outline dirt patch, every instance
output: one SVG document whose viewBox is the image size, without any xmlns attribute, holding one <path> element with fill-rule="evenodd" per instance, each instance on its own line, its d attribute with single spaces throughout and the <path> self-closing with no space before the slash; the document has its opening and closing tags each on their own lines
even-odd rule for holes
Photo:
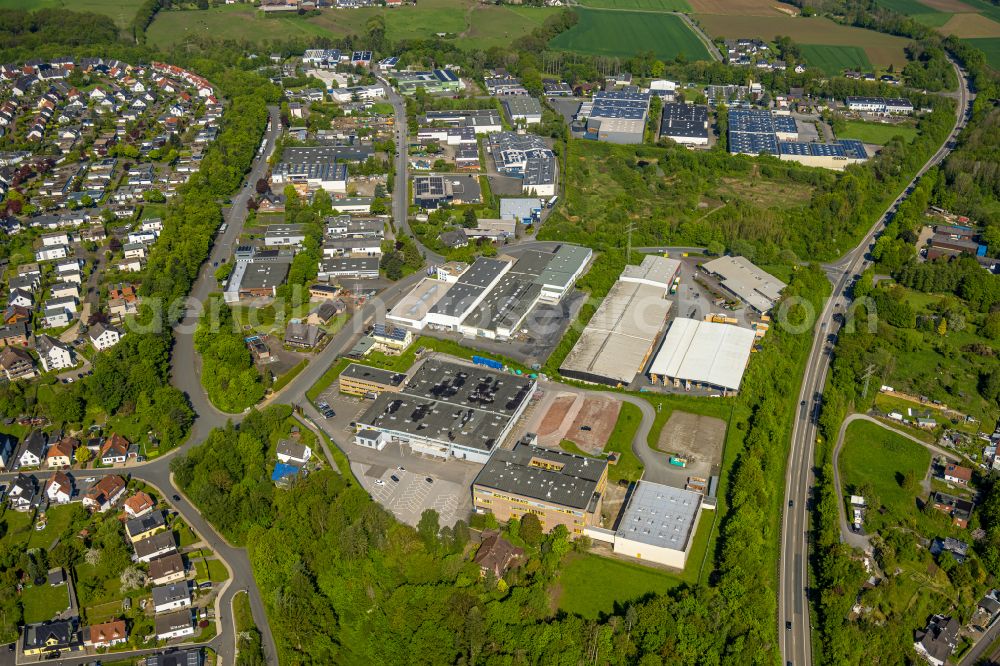
<svg viewBox="0 0 1000 666">
<path fill-rule="evenodd" d="M 980 14 L 968 13 L 955 14 L 944 26 L 939 29 L 942 34 L 949 35 L 953 34 L 961 38 L 983 38 L 1000 37 L 1000 24 Z"/>
<path fill-rule="evenodd" d="M 726 432 L 726 422 L 717 418 L 698 415 L 679 411 L 675 411 L 664 426 L 658 442 L 658 448 L 667 453 L 678 454 L 692 462 L 701 462 L 716 466 L 721 464 L 722 454 Z"/>
<path fill-rule="evenodd" d="M 613 432 L 621 407 L 620 401 L 609 398 L 586 398 L 565 438 L 571 440 L 586 452 L 595 455 L 601 452 Z"/>
<path fill-rule="evenodd" d="M 537 431 L 541 443 L 550 445 L 554 442 L 556 444 L 563 439 L 563 421 L 576 400 L 574 395 L 564 395 L 556 398 L 542 418 Z"/>
</svg>

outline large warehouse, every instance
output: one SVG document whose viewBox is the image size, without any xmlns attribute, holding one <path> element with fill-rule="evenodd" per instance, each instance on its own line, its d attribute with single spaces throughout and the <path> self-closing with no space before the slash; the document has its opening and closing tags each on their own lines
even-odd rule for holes
<svg viewBox="0 0 1000 666">
<path fill-rule="evenodd" d="M 701 267 L 705 272 L 718 278 L 724 288 L 762 314 L 772 309 L 787 285 L 741 256 L 724 256 L 705 263 Z"/>
<path fill-rule="evenodd" d="M 622 273 L 619 279 L 623 281 L 639 283 L 661 288 L 667 291 L 678 272 L 681 264 L 679 260 L 653 255 L 646 255 L 640 265 L 628 265 Z"/>
<path fill-rule="evenodd" d="M 713 388 L 728 392 L 734 392 L 738 390 L 756 338 L 755 331 L 733 325 L 677 317 L 672 323 L 660 349 L 650 366 L 649 373 L 654 382 L 672 383 L 676 386 Z"/>
<path fill-rule="evenodd" d="M 356 431 L 372 430 L 384 433 L 393 440 L 409 445 L 413 452 L 440 458 L 454 457 L 484 464 L 504 440 L 528 404 L 536 388 L 536 380 L 492 370 L 481 366 L 471 366 L 431 359 L 424 363 L 398 393 L 382 392 L 356 422 Z"/>
<path fill-rule="evenodd" d="M 665 324 L 671 305 L 665 298 L 665 288 L 619 279 L 612 288 L 582 333 L 576 344 L 561 365 L 560 371 L 564 376 L 588 382 L 613 385 L 628 385 L 643 370 L 657 339 Z"/>
<path fill-rule="evenodd" d="M 699 493 L 645 481 L 639 481 L 622 514 L 615 536 L 613 550 L 617 554 L 621 554 L 683 570 L 696 531 L 702 505 L 702 497 Z"/>
</svg>

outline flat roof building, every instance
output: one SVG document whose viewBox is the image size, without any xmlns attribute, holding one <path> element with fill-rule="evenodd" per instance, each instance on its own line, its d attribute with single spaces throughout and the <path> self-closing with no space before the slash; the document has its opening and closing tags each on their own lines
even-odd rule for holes
<svg viewBox="0 0 1000 666">
<path fill-rule="evenodd" d="M 630 265 L 626 266 L 619 279 L 628 282 L 633 282 L 661 288 L 666 292 L 670 287 L 680 268 L 680 260 L 654 255 L 646 255 L 640 265 Z"/>
<path fill-rule="evenodd" d="M 289 270 L 289 265 L 285 263 L 271 262 L 254 261 L 246 262 L 238 289 L 239 298 L 274 297 L 277 287 L 285 283 Z"/>
<path fill-rule="evenodd" d="M 484 464 L 504 440 L 526 407 L 536 388 L 536 382 L 530 378 L 508 374 L 480 366 L 469 366 L 433 358 L 424 362 L 400 391 L 380 394 L 356 423 L 357 432 L 367 429 L 383 432 L 393 440 L 406 444 L 416 453 L 442 458 L 454 457 Z"/>
<path fill-rule="evenodd" d="M 587 382 L 614 385 L 628 385 L 642 371 L 665 324 L 671 305 L 662 287 L 626 281 L 618 280 L 609 292 L 560 367 L 560 372 L 565 376 Z"/>
<path fill-rule="evenodd" d="M 722 256 L 705 263 L 700 267 L 707 273 L 717 277 L 724 288 L 762 314 L 771 310 L 779 299 L 781 293 L 787 285 L 758 267 L 742 256 Z"/>
<path fill-rule="evenodd" d="M 661 138 L 668 138 L 678 143 L 686 145 L 708 145 L 709 139 L 708 107 L 704 105 L 692 105 L 681 103 L 668 103 L 663 105 L 663 111 L 660 123 L 659 134 Z"/>
<path fill-rule="evenodd" d="M 504 98 L 502 104 L 507 115 L 512 124 L 516 126 L 519 122 L 526 125 L 537 124 L 541 122 L 542 116 L 542 108 L 540 102 L 536 98 L 525 95 L 517 95 Z"/>
<path fill-rule="evenodd" d="M 613 552 L 680 569 L 684 568 L 700 515 L 702 497 L 700 493 L 645 481 L 639 481 L 630 498 L 621 516 L 614 540 Z"/>
<path fill-rule="evenodd" d="M 540 447 L 520 442 L 511 450 L 501 449 L 496 451 L 473 482 L 474 512 L 482 514 L 492 514 L 500 521 L 505 522 L 531 512 L 538 517 L 544 531 L 549 532 L 558 524 L 565 525 L 571 536 L 575 538 L 583 534 L 584 529 L 599 522 L 607 480 L 607 461 Z"/>
<path fill-rule="evenodd" d="M 395 393 L 400 391 L 406 382 L 406 375 L 375 367 L 352 363 L 346 367 L 338 377 L 339 392 L 353 395 L 378 394 L 385 392 Z"/>
<path fill-rule="evenodd" d="M 665 384 L 672 382 L 675 387 L 683 384 L 686 388 L 698 386 L 720 389 L 727 392 L 738 390 L 756 338 L 755 331 L 733 325 L 678 317 L 673 320 L 661 347 L 650 367 L 649 373 L 654 382 L 661 380 Z"/>
<path fill-rule="evenodd" d="M 340 148 L 331 146 L 312 146 L 310 147 L 289 147 L 285 148 L 280 162 L 275 166 L 271 176 L 272 183 L 279 186 L 278 191 L 287 183 L 313 190 L 322 189 L 332 193 L 346 193 L 348 174 L 346 163 L 338 162 Z"/>
</svg>

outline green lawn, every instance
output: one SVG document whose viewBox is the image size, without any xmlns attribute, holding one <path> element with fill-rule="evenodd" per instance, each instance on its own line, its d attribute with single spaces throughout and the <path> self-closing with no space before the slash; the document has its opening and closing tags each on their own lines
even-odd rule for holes
<svg viewBox="0 0 1000 666">
<path fill-rule="evenodd" d="M 873 488 L 879 503 L 898 516 L 903 516 L 917 512 L 916 499 L 921 492 L 920 483 L 927 472 L 931 458 L 930 452 L 920 445 L 870 422 L 855 422 L 848 427 L 844 445 L 840 453 L 839 463 L 843 486 L 842 491 L 847 495 L 857 491 L 859 487 L 869 483 Z M 902 482 L 907 474 L 912 474 L 916 482 L 911 489 L 904 489 Z M 868 516 L 874 518 L 877 512 L 871 511 Z"/>
<path fill-rule="evenodd" d="M 640 424 L 642 416 L 639 408 L 631 403 L 623 402 L 615 427 L 604 449 L 607 453 L 616 452 L 620 454 L 617 464 L 610 466 L 608 474 L 610 481 L 615 482 L 621 479 L 638 480 L 641 476 L 644 468 L 642 463 L 634 453 L 632 449 L 632 441 Z"/>
<path fill-rule="evenodd" d="M 857 46 L 806 44 L 801 44 L 801 51 L 804 59 L 809 66 L 821 69 L 827 74 L 831 76 L 842 74 L 845 69 L 860 70 L 872 70 L 872 65 L 863 49 Z"/>
<path fill-rule="evenodd" d="M 179 547 L 183 549 L 195 543 L 199 540 L 198 537 L 190 527 L 181 520 L 177 519 L 174 523 L 172 527 L 177 539 L 178 539 Z"/>
<path fill-rule="evenodd" d="M 919 134 L 914 127 L 859 121 L 846 121 L 847 129 L 839 134 L 837 138 L 856 139 L 866 143 L 884 145 L 895 136 L 902 136 L 908 144 Z"/>
<path fill-rule="evenodd" d="M 256 627 L 253 617 L 248 595 L 246 592 L 241 591 L 236 593 L 233 599 L 234 615 L 238 631 L 243 632 Z"/>
<path fill-rule="evenodd" d="M 110 16 L 120 28 L 130 26 L 138 8 L 144 0 L 79 0 L 72 2 L 65 0 L 0 0 L 0 9 L 25 9 L 30 10 L 46 8 L 61 8 L 81 12 L 93 12 Z"/>
<path fill-rule="evenodd" d="M 678 577 L 660 569 L 655 569 L 638 564 L 591 554 L 573 554 L 565 560 L 557 582 L 560 591 L 558 606 L 560 610 L 594 620 L 603 614 L 611 614 L 615 609 L 615 604 L 624 604 L 631 601 L 637 601 L 647 595 L 662 594 L 683 582 Z"/>
<path fill-rule="evenodd" d="M 27 548 L 48 548 L 68 527 L 76 507 L 72 505 L 64 505 L 51 507 L 46 513 L 47 525 L 44 530 L 38 531 L 32 526 L 31 534 L 28 540 Z"/>
<path fill-rule="evenodd" d="M 340 358 L 331 365 L 315 384 L 306 391 L 306 397 L 311 401 L 317 400 L 320 395 L 330 387 L 340 374 L 352 360 L 345 358 Z"/>
<path fill-rule="evenodd" d="M 25 588 L 22 593 L 21 598 L 24 614 L 24 621 L 29 624 L 51 620 L 57 615 L 67 609 L 69 605 L 68 585 L 52 586 L 46 584 Z"/>
<path fill-rule="evenodd" d="M 672 14 L 622 11 L 609 11 L 582 8 L 576 10 L 580 20 L 573 28 L 556 36 L 550 43 L 552 49 L 601 56 L 629 56 L 648 51 L 665 62 L 683 54 L 689 61 L 710 59 L 709 53 L 697 35 L 691 31 L 681 18 Z"/>
</svg>

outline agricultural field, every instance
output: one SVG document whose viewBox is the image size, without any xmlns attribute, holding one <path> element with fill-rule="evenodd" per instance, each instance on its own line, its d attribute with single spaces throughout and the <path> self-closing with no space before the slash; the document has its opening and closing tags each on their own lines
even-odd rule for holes
<svg viewBox="0 0 1000 666">
<path fill-rule="evenodd" d="M 623 10 L 637 10 L 669 12 L 673 11 L 684 12 L 691 12 L 693 7 L 685 0 L 582 0 L 579 4 L 586 7 Z"/>
<path fill-rule="evenodd" d="M 278 39 L 322 37 L 337 38 L 364 33 L 368 19 L 379 14 L 385 17 L 387 36 L 390 40 L 430 37 L 439 32 L 454 34 L 456 42 L 464 48 L 486 48 L 505 45 L 539 27 L 546 18 L 561 9 L 483 5 L 466 0 L 426 0 L 418 5 L 390 10 L 374 7 L 351 10 L 324 10 L 317 16 L 300 17 L 295 15 L 267 16 L 247 5 L 228 5 L 201 11 L 161 11 L 147 32 L 150 41 L 160 47 L 166 47 L 183 41 L 193 35 L 209 35 L 224 39 L 233 39 L 260 42 Z"/>
<path fill-rule="evenodd" d="M 673 60 L 678 54 L 684 54 L 688 60 L 710 60 L 707 49 L 695 33 L 691 31 L 681 18 L 672 14 L 625 11 L 612 11 L 589 9 L 577 9 L 580 19 L 573 28 L 555 37 L 550 43 L 552 49 L 577 52 L 590 55 L 617 56 L 628 56 L 648 50 L 661 60 Z"/>
<path fill-rule="evenodd" d="M 972 39 L 966 40 L 971 44 L 985 53 L 988 63 L 995 69 L 1000 70 L 1000 38 L 990 38 L 988 39 Z"/>
<path fill-rule="evenodd" d="M 884 145 L 895 136 L 902 135 L 907 142 L 911 142 L 917 136 L 917 131 L 914 127 L 858 121 L 846 121 L 846 130 L 839 133 L 837 137 L 847 139 L 856 139 L 869 144 Z"/>
<path fill-rule="evenodd" d="M 30 10 L 48 8 L 57 8 L 83 12 L 91 12 L 108 15 L 121 27 L 126 27 L 130 25 L 142 0 L 79 0 L 73 3 L 66 0 L 0 0 L 0 9 L 23 9 Z"/>
<path fill-rule="evenodd" d="M 841 25 L 823 17 L 759 16 L 733 16 L 700 14 L 695 16 L 702 27 L 713 38 L 755 37 L 771 41 L 780 35 L 788 36 L 801 45 L 821 44 L 832 47 L 850 46 L 862 49 L 873 66 L 886 69 L 890 64 L 900 70 L 907 62 L 904 49 L 910 40 L 854 27 Z"/>
<path fill-rule="evenodd" d="M 801 51 L 806 63 L 810 66 L 820 68 L 828 75 L 832 76 L 840 74 L 846 69 L 865 71 L 872 69 L 872 65 L 863 49 L 856 46 L 845 46 L 815 45 L 801 45 Z"/>
<path fill-rule="evenodd" d="M 1000 25 L 997 21 L 977 13 L 962 13 L 952 15 L 949 20 L 940 27 L 940 32 L 947 35 L 953 35 L 965 39 L 1000 37 Z"/>
<path fill-rule="evenodd" d="M 797 7 L 774 0 L 689 0 L 695 14 L 716 14 L 730 16 L 773 16 L 779 13 L 795 17 L 799 12 Z"/>
</svg>

